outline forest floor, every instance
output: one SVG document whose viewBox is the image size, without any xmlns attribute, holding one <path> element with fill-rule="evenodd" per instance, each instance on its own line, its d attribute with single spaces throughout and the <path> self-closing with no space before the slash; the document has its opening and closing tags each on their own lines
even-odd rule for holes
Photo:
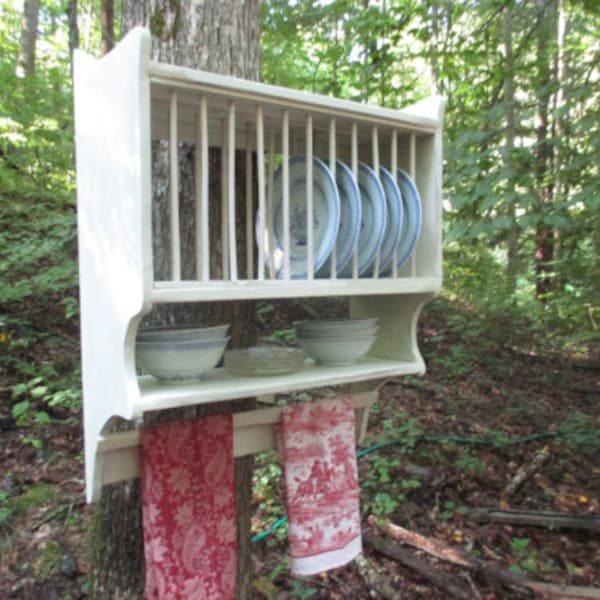
<svg viewBox="0 0 600 600">
<path fill-rule="evenodd" d="M 491 599 L 534 597 L 527 581 L 578 587 L 579 596 L 569 596 L 574 587 L 559 591 L 549 586 L 535 597 L 600 598 L 600 384 L 600 357 L 547 352 L 511 342 L 505 332 L 511 323 L 480 324 L 475 315 L 442 298 L 426 309 L 419 327 L 419 340 L 428 368 L 427 375 L 388 381 L 381 386 L 379 400 L 370 415 L 368 435 L 360 447 L 372 449 L 358 460 L 365 543 L 364 561 L 309 578 L 292 578 L 287 567 L 285 526 L 255 542 L 253 598 L 361 598 L 446 599 L 456 597 Z M 31 428 L 15 425 L 8 415 L 0 414 L 0 598 L 79 599 L 88 596 L 89 542 L 94 507 L 86 506 L 83 491 L 82 433 L 79 421 L 56 413 L 50 425 Z M 269 454 L 257 458 L 253 529 L 259 534 L 284 514 L 277 464 Z M 516 510 L 539 517 L 548 511 L 572 518 L 568 526 L 555 521 L 552 527 L 476 521 L 474 509 L 502 509 L 510 520 Z M 390 522 L 422 536 L 421 545 L 432 546 L 463 563 L 458 565 L 387 537 L 384 528 Z M 262 321 L 271 324 L 270 339 L 285 339 L 286 332 L 276 305 L 262 308 Z M 390 558 L 374 548 L 379 539 L 401 559 Z M 526 472 L 522 484 L 509 488 L 524 468 Z M 379 448 L 381 441 L 395 441 Z"/>
</svg>

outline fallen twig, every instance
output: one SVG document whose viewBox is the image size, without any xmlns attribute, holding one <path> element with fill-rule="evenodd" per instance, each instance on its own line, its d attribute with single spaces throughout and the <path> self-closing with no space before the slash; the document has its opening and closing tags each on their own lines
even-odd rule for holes
<svg viewBox="0 0 600 600">
<path fill-rule="evenodd" d="M 535 592 L 537 600 L 596 600 L 600 599 L 600 589 L 596 588 L 575 586 L 569 586 L 536 582 L 530 582 L 529 587 Z"/>
<path fill-rule="evenodd" d="M 594 515 L 583 515 L 572 513 L 545 511 L 519 510 L 518 509 L 506 510 L 490 508 L 479 508 L 468 511 L 466 515 L 469 519 L 479 523 L 494 522 L 521 525 L 539 526 L 551 528 L 567 528 L 582 529 L 592 531 L 600 531 L 600 516 Z"/>
<path fill-rule="evenodd" d="M 367 532 L 363 533 L 363 543 L 371 547 L 380 553 L 401 563 L 416 572 L 442 590 L 447 593 L 448 597 L 460 600 L 473 600 L 473 593 L 464 585 L 462 580 L 455 576 L 444 573 L 442 571 L 435 569 L 427 562 L 414 556 L 411 552 L 405 550 L 392 540 L 379 537 L 371 532 Z"/>
<path fill-rule="evenodd" d="M 548 446 L 545 446 L 537 452 L 531 462 L 520 467 L 503 490 L 501 495 L 503 503 L 507 503 L 508 499 L 520 488 L 522 484 L 538 470 L 550 456 L 550 450 Z"/>
<path fill-rule="evenodd" d="M 527 588 L 531 589 L 528 580 L 521 576 L 510 572 L 496 565 L 487 563 L 483 561 L 465 556 L 460 549 L 450 547 L 440 540 L 428 538 L 389 522 L 384 525 L 385 531 L 396 540 L 414 547 L 440 559 L 468 569 L 476 573 L 495 580 L 530 598 L 531 594 Z M 375 520 L 370 516 L 368 521 L 372 524 Z"/>
</svg>

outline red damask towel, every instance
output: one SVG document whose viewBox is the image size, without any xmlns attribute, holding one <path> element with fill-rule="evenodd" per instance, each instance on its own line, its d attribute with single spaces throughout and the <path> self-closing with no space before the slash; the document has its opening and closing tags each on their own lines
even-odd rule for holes
<svg viewBox="0 0 600 600">
<path fill-rule="evenodd" d="M 146 598 L 150 600 L 226 600 L 234 597 L 236 565 L 236 541 L 232 415 L 221 415 L 197 420 L 176 421 L 146 428 L 141 431 L 143 520 L 146 569 Z"/>
<path fill-rule="evenodd" d="M 294 575 L 309 575 L 340 566 L 352 560 L 362 551 L 357 470 L 355 451 L 355 428 L 354 409 L 349 396 L 316 401 L 312 403 L 297 403 L 284 408 L 278 436 L 284 474 L 289 526 L 289 546 L 290 568 Z"/>
</svg>

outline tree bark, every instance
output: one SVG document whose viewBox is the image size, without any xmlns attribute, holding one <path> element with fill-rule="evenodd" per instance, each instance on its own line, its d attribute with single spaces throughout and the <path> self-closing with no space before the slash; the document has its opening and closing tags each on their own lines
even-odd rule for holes
<svg viewBox="0 0 600 600">
<path fill-rule="evenodd" d="M 508 5 L 504 8 L 503 31 L 506 75 L 504 86 L 504 100 L 506 116 L 506 133 L 504 162 L 509 172 L 516 173 L 514 154 L 516 131 L 515 91 L 515 65 L 513 53 L 513 21 L 512 17 L 513 5 Z M 514 182 L 508 182 L 508 187 L 506 191 L 508 203 L 507 211 L 510 221 L 507 242 L 507 279 L 511 293 L 515 293 L 518 268 L 518 239 L 519 233 L 516 215 L 516 192 L 514 188 Z"/>
<path fill-rule="evenodd" d="M 122 6 L 123 34 L 136 25 L 145 25 L 152 33 L 152 59 L 189 67 L 256 80 L 259 76 L 259 0 L 181 0 L 177 2 L 157 0 L 124 0 Z M 100 567 L 95 570 L 95 596 L 99 598 L 117 598 L 125 600 L 143 597 L 143 568 L 132 577 L 131 569 L 143 563 L 143 550 L 141 539 L 139 486 L 130 484 L 114 485 L 103 493 L 100 509 L 103 521 L 119 523 L 119 527 L 100 527 L 104 538 L 99 546 L 104 552 L 96 558 Z M 251 344 L 254 340 L 254 304 L 250 302 L 216 302 L 193 304 L 156 306 L 149 317 L 152 322 L 172 323 L 177 322 L 208 323 L 227 322 L 231 324 L 231 345 L 239 347 Z M 156 279 L 167 279 L 169 275 L 168 226 L 169 218 L 168 148 L 165 142 L 155 144 L 153 160 L 153 192 L 154 266 Z M 238 540 L 238 568 L 236 594 L 237 599 L 249 599 L 252 574 L 250 548 L 251 486 L 254 460 L 250 457 L 236 460 L 236 492 Z M 183 278 L 195 278 L 194 245 L 194 146 L 180 143 L 179 148 L 182 273 Z M 209 159 L 209 186 L 210 200 L 211 259 L 211 277 L 218 278 L 221 272 L 220 241 L 220 150 L 211 148 Z M 254 401 L 238 401 L 171 410 L 145 415 L 145 422 L 155 422 L 175 418 L 190 418 L 249 409 L 254 406 Z M 236 210 L 238 222 L 238 257 L 245 252 L 244 226 L 245 222 L 244 203 L 240 203 Z M 236 155 L 236 184 L 243 185 L 244 177 L 239 175 L 244 166 L 243 156 Z M 245 193 L 240 189 L 235 197 L 243 198 Z M 130 539 L 130 544 L 123 544 L 123 539 Z"/>
<path fill-rule="evenodd" d="M 75 49 L 79 47 L 79 38 L 78 15 L 78 0 L 68 0 L 67 11 L 68 22 L 69 40 L 70 67 L 72 76 L 73 68 L 73 54 Z"/>
<path fill-rule="evenodd" d="M 22 24 L 19 58 L 19 66 L 21 73 L 25 76 L 29 76 L 33 74 L 35 70 L 35 58 L 37 38 L 40 0 L 25 0 L 23 9 Z"/>
<path fill-rule="evenodd" d="M 114 0 L 101 0 L 100 14 L 101 36 L 101 49 L 103 54 L 108 53 L 114 46 L 115 41 L 114 26 Z"/>
<path fill-rule="evenodd" d="M 556 13 L 556 0 L 535 0 L 538 12 L 537 43 L 537 74 L 535 87 L 537 96 L 536 105 L 536 122 L 535 126 L 536 140 L 536 186 L 542 220 L 553 203 L 554 193 L 554 184 L 552 175 L 553 161 L 553 148 L 550 136 L 550 105 L 552 77 L 551 40 L 555 29 L 553 25 Z M 535 242 L 536 288 L 536 297 L 544 301 L 552 288 L 551 264 L 554 258 L 554 229 L 542 221 L 537 227 Z"/>
</svg>

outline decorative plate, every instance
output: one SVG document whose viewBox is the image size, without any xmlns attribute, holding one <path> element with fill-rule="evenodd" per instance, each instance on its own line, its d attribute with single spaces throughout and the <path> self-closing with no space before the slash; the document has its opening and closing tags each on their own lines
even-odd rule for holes
<svg viewBox="0 0 600 600">
<path fill-rule="evenodd" d="M 390 272 L 393 260 L 394 252 L 399 243 L 402 231 L 403 214 L 402 199 L 401 193 L 390 171 L 384 167 L 380 167 L 380 180 L 385 191 L 387 212 L 387 223 L 380 251 L 380 258 L 379 273 L 384 275 Z M 371 267 L 368 272 L 373 275 L 374 267 Z"/>
<path fill-rule="evenodd" d="M 358 182 L 361 198 L 361 228 L 358 241 L 358 271 L 359 275 L 363 274 L 372 263 L 383 240 L 387 218 L 386 199 L 383 187 L 373 169 L 363 163 L 359 163 L 358 170 Z M 352 265 L 350 261 L 339 275 L 346 276 L 352 276 Z"/>
<path fill-rule="evenodd" d="M 422 215 L 421 200 L 416 185 L 410 176 L 404 171 L 399 169 L 397 174 L 398 182 L 402 198 L 404 211 L 404 216 L 402 228 L 402 232 L 396 254 L 397 258 L 397 267 L 400 268 L 407 262 L 413 252 L 419 237 L 421 229 Z"/>
<path fill-rule="evenodd" d="M 313 161 L 313 232 L 314 272 L 318 271 L 330 255 L 339 229 L 340 219 L 340 204 L 338 191 L 332 174 L 324 162 L 315 157 Z M 305 156 L 294 156 L 289 161 L 290 273 L 290 277 L 296 279 L 307 278 L 307 225 L 306 202 L 307 181 L 306 174 L 307 161 Z M 267 227 L 271 229 L 273 235 L 264 234 L 266 261 L 269 262 L 269 236 L 273 241 L 273 254 L 276 276 L 282 279 L 284 262 L 283 205 L 283 174 L 281 165 L 274 174 L 273 187 L 273 209 L 271 214 L 267 215 Z"/>
<path fill-rule="evenodd" d="M 337 159 L 335 178 L 339 194 L 340 204 L 340 225 L 335 247 L 336 251 L 336 271 L 339 275 L 352 258 L 352 254 L 359 237 L 361 221 L 361 204 L 359 188 L 350 168 L 341 161 Z M 318 273 L 318 277 L 328 277 L 330 273 L 331 257 L 325 263 Z"/>
</svg>

